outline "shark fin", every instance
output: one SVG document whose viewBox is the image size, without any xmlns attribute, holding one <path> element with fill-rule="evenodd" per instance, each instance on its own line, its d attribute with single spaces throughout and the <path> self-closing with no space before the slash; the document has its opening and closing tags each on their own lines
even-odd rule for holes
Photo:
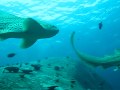
<svg viewBox="0 0 120 90">
<path fill-rule="evenodd" d="M 72 32 L 70 40 L 72 47 L 75 52 L 79 58 L 80 60 L 84 62 L 88 65 L 95 68 L 95 67 L 99 66 L 98 62 L 95 61 L 99 59 L 100 58 L 96 57 L 90 56 L 82 53 L 80 52 L 75 48 L 74 41 L 75 32 Z M 89 59 L 94 61 L 92 62 L 93 61 L 88 61 L 84 59 Z"/>
<path fill-rule="evenodd" d="M 9 38 L 1 37 L 0 36 L 0 41 L 2 41 L 7 39 Z"/>
<path fill-rule="evenodd" d="M 22 43 L 21 48 L 27 48 L 33 45 L 37 40 L 36 38 L 24 38 Z"/>
<path fill-rule="evenodd" d="M 31 33 L 38 32 L 39 29 L 42 33 L 44 30 L 44 29 L 38 22 L 31 18 L 27 18 L 24 22 L 24 28 L 25 32 L 30 32 Z"/>
<path fill-rule="evenodd" d="M 35 20 L 31 18 L 27 18 L 24 22 L 24 31 L 27 35 L 36 33 L 36 32 L 41 34 L 41 36 L 44 31 L 43 27 L 36 21 Z M 33 37 L 32 38 L 25 36 L 28 38 L 23 38 L 23 41 L 21 47 L 23 48 L 27 48 L 33 45 L 37 40 L 37 38 Z"/>
</svg>

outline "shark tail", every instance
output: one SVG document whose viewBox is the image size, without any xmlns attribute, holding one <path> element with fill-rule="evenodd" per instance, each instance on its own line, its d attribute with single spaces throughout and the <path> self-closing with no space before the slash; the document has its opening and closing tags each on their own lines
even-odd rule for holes
<svg viewBox="0 0 120 90">
<path fill-rule="evenodd" d="M 80 52 L 75 48 L 74 41 L 75 32 L 72 32 L 70 40 L 71 42 L 72 47 L 79 58 L 81 58 L 82 57 Z"/>
<path fill-rule="evenodd" d="M 101 66 L 105 69 L 111 67 L 111 66 L 115 66 L 118 67 L 114 70 L 118 70 L 120 67 L 119 62 L 120 64 L 120 57 L 119 59 L 120 55 L 120 52 L 119 54 L 120 51 L 117 51 L 116 50 L 115 55 L 111 56 L 107 56 L 103 57 L 102 58 L 89 55 L 84 54 L 80 52 L 75 48 L 74 41 L 75 32 L 72 32 L 70 42 L 71 40 L 71 44 L 75 52 L 79 58 L 87 64 L 93 67 Z"/>
<path fill-rule="evenodd" d="M 72 47 L 77 55 L 79 56 L 79 51 L 75 48 L 74 41 L 75 32 L 72 32 L 70 40 L 71 42 Z"/>
<path fill-rule="evenodd" d="M 85 62 L 89 65 L 93 67 L 95 67 L 99 65 L 98 58 L 96 57 L 91 56 L 81 53 L 75 48 L 74 41 L 75 32 L 72 32 L 70 40 L 71 42 L 72 47 L 79 58 L 80 59 Z"/>
</svg>

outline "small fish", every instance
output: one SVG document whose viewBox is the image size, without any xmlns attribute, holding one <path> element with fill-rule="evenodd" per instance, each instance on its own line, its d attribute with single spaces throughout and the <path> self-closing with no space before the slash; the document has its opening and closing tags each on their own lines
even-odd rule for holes
<svg viewBox="0 0 120 90">
<path fill-rule="evenodd" d="M 11 53 L 6 56 L 10 58 L 11 58 L 15 56 L 17 54 L 13 53 Z"/>
<path fill-rule="evenodd" d="M 54 90 L 57 89 L 55 88 L 59 86 L 50 86 L 49 88 L 48 86 L 48 90 Z"/>
<path fill-rule="evenodd" d="M 102 22 L 100 22 L 99 25 L 99 29 L 101 30 L 103 26 Z"/>
</svg>

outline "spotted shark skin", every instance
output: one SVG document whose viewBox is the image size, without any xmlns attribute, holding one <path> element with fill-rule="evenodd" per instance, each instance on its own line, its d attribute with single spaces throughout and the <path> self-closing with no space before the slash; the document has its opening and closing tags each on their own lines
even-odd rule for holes
<svg viewBox="0 0 120 90">
<path fill-rule="evenodd" d="M 74 31 L 71 35 L 71 44 L 75 52 L 80 59 L 90 65 L 94 67 L 101 66 L 105 69 L 113 66 L 120 67 L 120 50 L 115 50 L 115 53 L 112 55 L 110 55 L 102 57 L 97 57 L 90 55 L 88 55 L 84 53 L 79 52 L 75 47 L 74 43 L 74 39 L 75 33 Z"/>
<path fill-rule="evenodd" d="M 3 11 L 0 11 L 0 39 L 3 40 L 10 38 L 19 38 L 23 39 L 23 43 L 21 45 L 22 48 L 27 48 L 31 46 L 39 39 L 49 38 L 55 36 L 59 31 L 57 27 L 53 25 L 47 23 L 39 20 L 35 20 L 32 18 L 24 18 L 18 17 L 16 16 Z"/>
</svg>

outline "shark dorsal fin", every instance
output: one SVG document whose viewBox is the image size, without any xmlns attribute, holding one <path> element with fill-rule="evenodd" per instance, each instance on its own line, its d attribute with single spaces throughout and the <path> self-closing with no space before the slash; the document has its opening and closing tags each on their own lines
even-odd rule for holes
<svg viewBox="0 0 120 90">
<path fill-rule="evenodd" d="M 41 32 L 45 30 L 44 29 L 38 22 L 31 18 L 27 18 L 24 22 L 24 30 L 27 32 L 32 32 L 30 33 L 37 32 L 38 32 L 39 29 Z"/>
<path fill-rule="evenodd" d="M 31 35 L 34 34 L 36 35 L 36 33 L 40 33 L 38 34 L 41 35 L 44 33 L 44 29 L 38 22 L 31 18 L 27 18 L 24 22 L 24 31 L 26 34 L 24 35 L 26 35 L 23 39 L 23 41 L 21 45 L 22 48 L 27 48 L 31 46 L 36 42 L 38 38 L 36 36 L 32 35 L 34 36 Z"/>
</svg>

